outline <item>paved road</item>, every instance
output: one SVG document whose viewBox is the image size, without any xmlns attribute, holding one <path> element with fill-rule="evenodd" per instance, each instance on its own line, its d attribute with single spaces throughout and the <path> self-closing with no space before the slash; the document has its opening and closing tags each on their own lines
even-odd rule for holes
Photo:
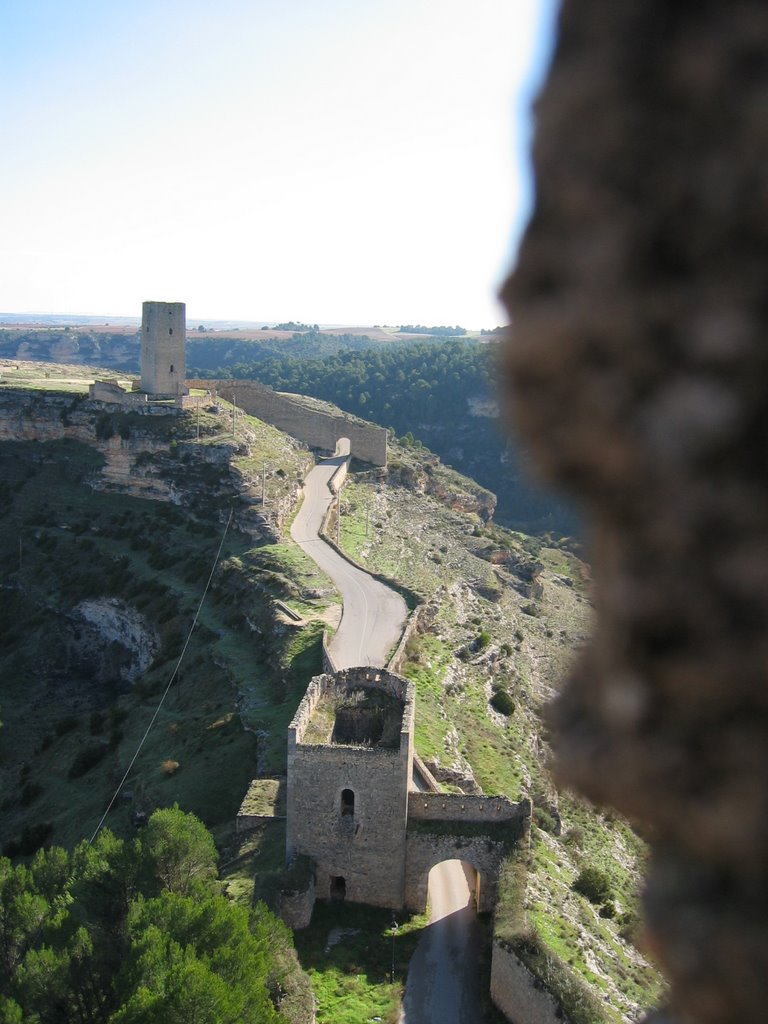
<svg viewBox="0 0 768 1024">
<path fill-rule="evenodd" d="M 334 498 L 327 484 L 346 456 L 340 455 L 319 463 L 307 476 L 304 487 L 304 502 L 291 527 L 291 536 L 308 555 L 330 576 L 342 595 L 343 611 L 340 625 L 330 645 L 331 655 L 338 669 L 367 665 L 384 667 L 390 650 L 399 641 L 407 616 L 407 606 L 399 595 L 361 570 L 353 566 L 337 553 L 334 548 L 319 537 L 319 531 L 328 508 Z"/>
<path fill-rule="evenodd" d="M 460 861 L 452 860 L 437 865 L 430 874 L 430 923 L 420 939 L 410 963 L 400 1024 L 483 1024 L 480 1006 L 480 992 L 478 965 L 482 939 L 471 896 L 467 875 Z"/>
</svg>

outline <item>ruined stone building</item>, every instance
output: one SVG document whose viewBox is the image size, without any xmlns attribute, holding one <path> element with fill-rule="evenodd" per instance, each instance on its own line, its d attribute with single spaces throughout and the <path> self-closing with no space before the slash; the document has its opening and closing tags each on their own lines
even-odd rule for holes
<svg viewBox="0 0 768 1024">
<path fill-rule="evenodd" d="M 339 898 L 397 909 L 424 910 L 430 869 L 444 860 L 461 859 L 475 870 L 477 909 L 490 911 L 495 903 L 498 873 L 502 858 L 530 825 L 530 802 L 514 803 L 505 797 L 468 796 L 419 791 L 413 783 L 415 701 L 413 683 L 382 669 L 357 668 L 313 678 L 289 728 L 287 772 L 287 859 L 290 864 L 298 854 L 310 858 L 313 870 L 313 889 L 307 912 L 314 897 Z"/>
</svg>

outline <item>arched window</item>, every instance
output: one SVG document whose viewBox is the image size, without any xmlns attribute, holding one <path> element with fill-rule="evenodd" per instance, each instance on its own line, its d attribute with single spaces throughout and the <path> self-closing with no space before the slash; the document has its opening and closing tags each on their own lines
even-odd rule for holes
<svg viewBox="0 0 768 1024">
<path fill-rule="evenodd" d="M 350 789 L 343 789 L 341 796 L 341 816 L 354 816 L 355 800 L 354 792 Z"/>
</svg>

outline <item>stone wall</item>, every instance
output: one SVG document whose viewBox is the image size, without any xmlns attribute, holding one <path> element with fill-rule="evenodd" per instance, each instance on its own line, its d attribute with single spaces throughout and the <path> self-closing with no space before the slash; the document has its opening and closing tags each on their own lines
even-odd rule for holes
<svg viewBox="0 0 768 1024">
<path fill-rule="evenodd" d="M 531 817 L 531 801 L 525 800 L 520 803 L 514 803 L 505 796 L 471 796 L 462 794 L 422 793 L 410 792 L 408 802 L 408 813 L 409 821 L 458 821 L 485 822 L 496 825 L 502 822 L 520 822 Z"/>
<path fill-rule="evenodd" d="M 406 770 L 400 751 L 336 745 L 305 745 L 288 755 L 288 776 L 287 839 L 289 859 L 296 853 L 309 855 L 315 863 L 317 896 L 325 899 L 330 895 L 332 877 L 345 878 L 346 899 L 389 907 L 402 907 L 405 860 L 405 838 L 407 805 Z M 342 793 L 345 789 L 354 792 L 354 815 L 342 815 Z"/>
<path fill-rule="evenodd" d="M 296 854 L 307 854 L 315 864 L 316 895 L 323 899 L 331 896 L 333 879 L 344 879 L 345 899 L 389 907 L 402 907 L 404 898 L 405 841 L 409 785 L 412 771 L 414 712 L 413 684 L 383 670 L 354 668 L 332 675 L 326 674 L 313 678 L 288 730 L 286 851 L 289 863 Z M 301 742 L 320 699 L 334 692 L 341 693 L 361 687 L 380 688 L 403 702 L 399 749 L 333 744 L 310 744 Z M 354 794 L 354 813 L 343 814 L 342 793 L 347 789 Z"/>
<path fill-rule="evenodd" d="M 141 366 L 141 390 L 151 395 L 181 395 L 185 393 L 186 363 L 185 347 L 186 341 L 186 315 L 184 303 L 173 302 L 144 301 L 142 309 L 141 344 L 140 360 Z"/>
<path fill-rule="evenodd" d="M 114 381 L 106 380 L 107 381 L 96 380 L 89 388 L 89 398 L 101 402 L 118 404 L 122 406 L 132 406 L 143 405 L 147 403 L 147 395 L 141 392 L 127 391 Z"/>
<path fill-rule="evenodd" d="M 386 465 L 386 429 L 341 415 L 336 415 L 310 407 L 289 395 L 275 392 L 271 388 L 254 381 L 189 381 L 191 387 L 214 387 L 219 395 L 227 401 L 234 402 L 247 413 L 265 421 L 312 447 L 334 453 L 339 439 L 349 438 L 352 455 L 360 460 L 378 465 Z"/>
<path fill-rule="evenodd" d="M 513 1024 L 568 1024 L 568 1019 L 555 999 L 510 949 L 497 940 L 493 943 L 490 993 L 494 1003 Z"/>
<path fill-rule="evenodd" d="M 307 927 L 310 923 L 316 895 L 314 878 L 311 877 L 306 889 L 294 891 L 281 890 L 278 897 L 278 912 L 283 921 L 292 929 L 299 930 Z"/>
</svg>

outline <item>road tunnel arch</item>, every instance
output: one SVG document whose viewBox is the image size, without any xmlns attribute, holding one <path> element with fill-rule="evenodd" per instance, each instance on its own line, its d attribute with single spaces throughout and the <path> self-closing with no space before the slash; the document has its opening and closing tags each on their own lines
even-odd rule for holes
<svg viewBox="0 0 768 1024">
<path fill-rule="evenodd" d="M 450 914 L 462 911 L 467 908 L 476 913 L 481 904 L 481 885 L 482 873 L 469 861 L 454 857 L 443 860 L 430 867 L 427 878 L 428 905 L 430 909 L 430 917 L 444 917 Z"/>
<path fill-rule="evenodd" d="M 445 862 L 458 861 L 466 865 L 469 875 L 466 884 L 472 895 L 474 907 L 481 913 L 491 911 L 495 904 L 502 861 L 508 851 L 504 842 L 487 835 L 468 836 L 459 834 L 451 834 L 446 831 L 425 831 L 431 826 L 424 821 L 419 828 L 408 827 L 406 857 L 406 877 L 405 890 L 407 908 L 422 913 L 427 905 L 430 876 L 433 869 Z"/>
</svg>

